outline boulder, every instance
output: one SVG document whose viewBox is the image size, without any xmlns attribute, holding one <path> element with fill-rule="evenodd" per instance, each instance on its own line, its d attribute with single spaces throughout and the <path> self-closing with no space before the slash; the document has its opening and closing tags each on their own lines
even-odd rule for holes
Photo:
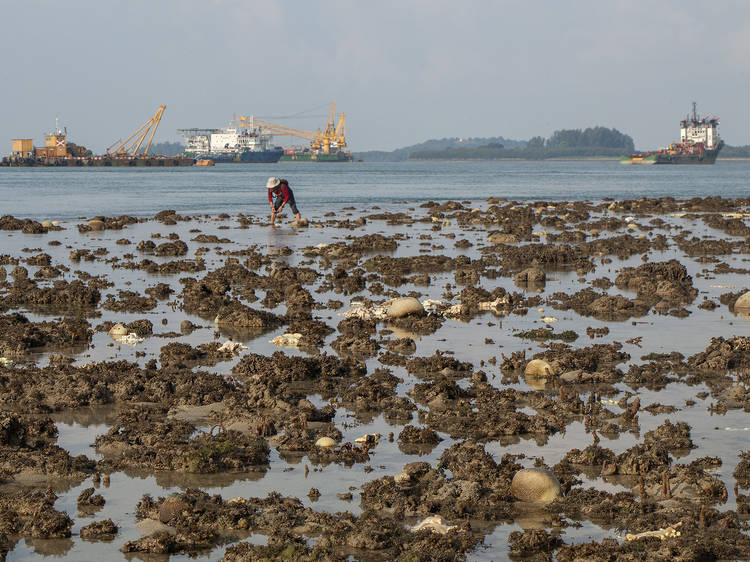
<svg viewBox="0 0 750 562">
<path fill-rule="evenodd" d="M 513 496 L 522 501 L 529 502 L 548 502 L 552 501 L 561 495 L 561 486 L 556 476 L 548 470 L 536 468 L 529 468 L 521 470 L 515 474 L 512 480 L 510 490 Z"/>
<path fill-rule="evenodd" d="M 750 311 L 750 291 L 747 291 L 742 295 L 738 298 L 734 305 L 734 310 L 741 310 Z"/>
<path fill-rule="evenodd" d="M 547 361 L 540 359 L 534 359 L 529 362 L 526 366 L 524 373 L 528 375 L 538 375 L 536 376 L 552 375 L 553 371 L 552 367 Z"/>
<path fill-rule="evenodd" d="M 535 267 L 530 267 L 516 274 L 514 278 L 516 284 L 535 284 L 544 283 L 546 280 L 546 274 L 541 268 Z"/>
<path fill-rule="evenodd" d="M 184 501 L 174 498 L 168 498 L 159 508 L 159 520 L 163 523 L 167 523 L 176 516 L 180 515 L 184 511 L 189 510 L 190 506 Z"/>
<path fill-rule="evenodd" d="M 109 335 L 113 337 L 126 336 L 129 332 L 128 328 L 121 323 L 116 323 L 109 331 Z"/>
<path fill-rule="evenodd" d="M 328 437 L 322 437 L 317 440 L 315 444 L 317 447 L 326 448 L 334 447 L 336 443 L 332 438 Z"/>
<path fill-rule="evenodd" d="M 101 220 L 97 219 L 93 219 L 88 222 L 88 225 L 91 231 L 100 231 L 105 229 L 105 223 Z"/>
<path fill-rule="evenodd" d="M 402 297 L 404 298 L 399 298 L 392 302 L 387 312 L 387 317 L 392 318 L 400 318 L 412 314 L 424 314 L 424 308 L 419 300 L 413 297 Z"/>
</svg>

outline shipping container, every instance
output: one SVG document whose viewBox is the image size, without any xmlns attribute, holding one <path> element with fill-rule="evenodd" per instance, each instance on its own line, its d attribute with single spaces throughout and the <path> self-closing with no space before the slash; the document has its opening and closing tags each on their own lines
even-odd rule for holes
<svg viewBox="0 0 750 562">
<path fill-rule="evenodd" d="M 29 153 L 33 151 L 33 139 L 12 139 L 12 153 L 21 153 L 25 154 Z"/>
</svg>

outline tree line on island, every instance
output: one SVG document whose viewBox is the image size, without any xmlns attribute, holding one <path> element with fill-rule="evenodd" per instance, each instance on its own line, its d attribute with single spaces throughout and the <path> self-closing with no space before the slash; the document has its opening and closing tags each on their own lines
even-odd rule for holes
<svg viewBox="0 0 750 562">
<path fill-rule="evenodd" d="M 592 128 L 557 130 L 547 140 L 539 135 L 527 141 L 510 140 L 498 137 L 488 139 L 474 138 L 465 139 L 451 138 L 427 142 L 397 150 L 390 153 L 374 151 L 354 155 L 368 161 L 421 160 L 475 160 L 520 159 L 535 160 L 555 158 L 608 157 L 618 157 L 635 151 L 633 139 L 613 128 L 597 126 Z"/>
<path fill-rule="evenodd" d="M 424 150 L 414 152 L 410 155 L 410 159 L 422 160 L 441 159 L 525 159 L 532 160 L 553 158 L 612 157 L 621 156 L 635 151 L 633 139 L 617 130 L 603 127 L 594 128 L 558 130 L 547 140 L 539 136 L 531 138 L 523 147 L 507 147 L 501 143 L 491 143 L 474 148 L 448 148 L 442 151 Z"/>
<path fill-rule="evenodd" d="M 567 129 L 555 131 L 547 140 L 539 135 L 527 141 L 506 139 L 502 137 L 482 138 L 460 138 L 456 137 L 433 140 L 388 152 L 384 151 L 374 151 L 355 153 L 354 157 L 367 161 L 444 160 L 493 160 L 512 159 L 529 160 L 591 158 L 616 158 L 636 152 L 632 137 L 622 133 L 616 129 L 599 126 L 585 129 Z M 719 158 L 750 158 L 750 145 L 740 146 L 725 145 L 720 154 Z"/>
</svg>

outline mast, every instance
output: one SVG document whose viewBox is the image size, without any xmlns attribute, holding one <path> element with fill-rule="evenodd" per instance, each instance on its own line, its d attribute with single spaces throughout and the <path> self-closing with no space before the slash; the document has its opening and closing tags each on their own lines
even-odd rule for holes
<svg viewBox="0 0 750 562">
<path fill-rule="evenodd" d="M 696 103 L 694 100 L 692 103 L 692 120 L 695 122 L 697 122 Z"/>
</svg>

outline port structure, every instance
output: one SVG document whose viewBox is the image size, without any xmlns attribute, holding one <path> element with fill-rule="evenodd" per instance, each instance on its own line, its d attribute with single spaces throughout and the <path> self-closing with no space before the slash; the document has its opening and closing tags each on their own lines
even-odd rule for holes
<svg viewBox="0 0 750 562">
<path fill-rule="evenodd" d="M 254 129 L 259 127 L 268 132 L 277 135 L 287 135 L 305 139 L 310 141 L 310 146 L 313 151 L 325 154 L 341 151 L 346 147 L 345 114 L 341 112 L 337 124 L 335 118 L 335 100 L 331 105 L 327 122 L 323 131 L 319 129 L 315 132 L 296 129 L 268 121 L 245 116 L 240 116 L 235 120 L 238 127 Z"/>
<path fill-rule="evenodd" d="M 134 157 L 147 155 L 166 106 L 167 105 L 160 105 L 154 116 L 147 121 L 130 136 L 124 142 L 120 139 L 111 145 L 105 150 L 108 157 Z M 142 154 L 138 153 L 144 141 L 150 132 L 150 136 Z"/>
</svg>

